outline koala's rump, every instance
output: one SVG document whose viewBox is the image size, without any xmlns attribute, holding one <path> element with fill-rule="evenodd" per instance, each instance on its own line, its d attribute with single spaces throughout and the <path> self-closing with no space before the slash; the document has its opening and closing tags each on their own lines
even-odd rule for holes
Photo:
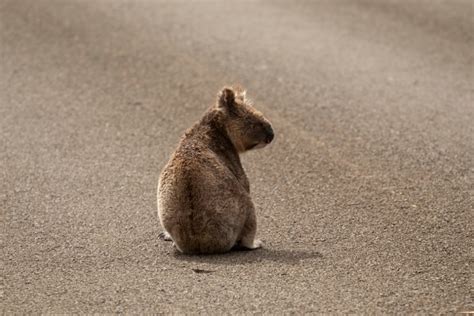
<svg viewBox="0 0 474 316">
<path fill-rule="evenodd" d="M 219 158 L 211 153 L 206 153 L 192 159 L 180 162 L 177 158 L 167 166 L 160 181 L 159 196 L 159 210 L 161 223 L 170 234 L 178 248 L 183 252 L 198 253 L 207 253 L 228 251 L 236 242 L 248 215 L 248 203 L 251 203 L 250 198 L 234 174 L 222 162 Z"/>
</svg>

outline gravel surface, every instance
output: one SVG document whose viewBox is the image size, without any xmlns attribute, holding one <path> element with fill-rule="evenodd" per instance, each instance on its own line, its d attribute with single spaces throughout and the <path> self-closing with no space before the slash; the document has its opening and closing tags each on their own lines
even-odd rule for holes
<svg viewBox="0 0 474 316">
<path fill-rule="evenodd" d="M 471 0 L 262 1 L 126 1 L 0 0 L 0 214 L 1 218 L 0 313 L 32 313 L 157 312 L 229 314 L 258 313 L 442 313 L 474 310 L 473 293 L 474 97 L 474 5 Z M 273 124 L 277 138 L 271 146 L 242 156 L 257 209 L 258 237 L 266 242 L 262 250 L 213 256 L 186 256 L 178 254 L 169 243 L 158 240 L 160 229 L 156 209 L 157 178 L 183 131 L 193 123 L 214 100 L 219 87 L 240 82 Z"/>
</svg>

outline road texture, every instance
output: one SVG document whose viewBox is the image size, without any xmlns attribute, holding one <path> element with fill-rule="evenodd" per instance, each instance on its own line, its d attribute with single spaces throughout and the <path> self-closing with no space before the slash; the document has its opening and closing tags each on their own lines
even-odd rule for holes
<svg viewBox="0 0 474 316">
<path fill-rule="evenodd" d="M 472 1 L 397 0 L 324 1 L 127 1 L 0 0 L 0 109 L 1 313 L 125 312 L 228 313 L 364 313 L 459 312 L 473 310 L 474 89 L 473 85 L 474 17 Z M 170 243 L 160 241 L 156 204 L 157 177 L 183 132 L 213 103 L 218 89 L 228 83 L 241 83 L 275 127 L 276 141 L 267 148 L 245 154 L 242 159 L 250 180 L 259 223 L 258 237 L 265 241 L 265 249 L 214 256 L 183 256 L 174 251 Z"/>
</svg>

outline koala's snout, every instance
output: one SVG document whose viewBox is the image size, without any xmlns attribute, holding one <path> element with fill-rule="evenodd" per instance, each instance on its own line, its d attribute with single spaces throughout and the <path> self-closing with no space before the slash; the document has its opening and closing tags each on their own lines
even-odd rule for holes
<svg viewBox="0 0 474 316">
<path fill-rule="evenodd" d="M 265 129 L 266 134 L 265 141 L 267 144 L 271 143 L 274 138 L 274 132 L 271 126 L 269 124 Z"/>
</svg>

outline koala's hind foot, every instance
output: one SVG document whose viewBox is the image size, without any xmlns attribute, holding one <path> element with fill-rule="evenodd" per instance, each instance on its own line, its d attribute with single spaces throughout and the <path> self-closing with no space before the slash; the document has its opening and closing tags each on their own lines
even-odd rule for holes
<svg viewBox="0 0 474 316">
<path fill-rule="evenodd" d="M 262 248 L 263 244 L 264 243 L 260 240 L 256 239 L 257 240 L 247 241 L 247 242 L 243 240 L 237 245 L 238 249 L 242 249 L 253 250 L 257 249 Z"/>
<path fill-rule="evenodd" d="M 245 249 L 252 250 L 256 249 L 261 248 L 263 244 L 261 240 L 255 239 L 256 231 L 256 220 L 254 211 L 252 211 L 249 216 L 243 228 L 241 235 L 241 237 L 236 246 L 237 249 Z"/>
<path fill-rule="evenodd" d="M 162 232 L 157 236 L 161 239 L 165 241 L 172 241 L 172 237 L 171 236 L 168 232 L 164 231 L 165 232 Z"/>
</svg>

